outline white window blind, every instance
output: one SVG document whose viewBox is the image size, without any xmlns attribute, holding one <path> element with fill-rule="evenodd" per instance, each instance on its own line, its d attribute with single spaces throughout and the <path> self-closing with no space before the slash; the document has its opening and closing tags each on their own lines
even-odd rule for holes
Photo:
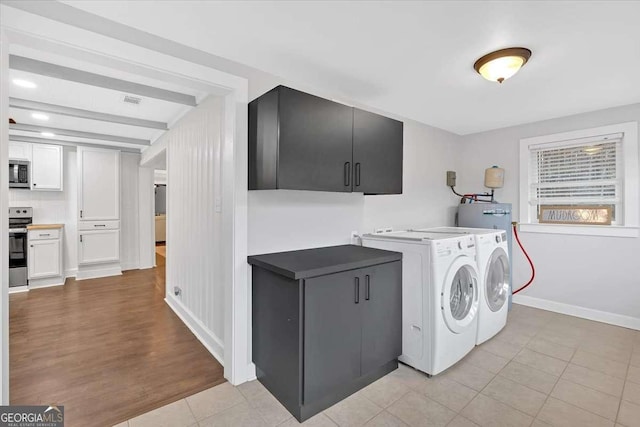
<svg viewBox="0 0 640 427">
<path fill-rule="evenodd" d="M 565 141 L 537 146 L 530 146 L 530 180 L 529 203 L 536 212 L 532 212 L 537 217 L 539 207 L 546 205 L 588 205 L 611 206 L 615 219 L 616 213 L 621 212 L 622 194 L 621 148 L 622 134 L 614 134 L 585 140 Z"/>
</svg>

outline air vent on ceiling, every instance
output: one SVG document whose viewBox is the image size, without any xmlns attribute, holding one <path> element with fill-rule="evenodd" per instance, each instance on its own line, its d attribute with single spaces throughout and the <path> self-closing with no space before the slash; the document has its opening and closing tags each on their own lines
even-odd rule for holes
<svg viewBox="0 0 640 427">
<path fill-rule="evenodd" d="M 139 105 L 142 100 L 142 98 L 129 95 L 125 95 L 123 101 L 123 102 L 132 104 L 137 105 Z"/>
</svg>

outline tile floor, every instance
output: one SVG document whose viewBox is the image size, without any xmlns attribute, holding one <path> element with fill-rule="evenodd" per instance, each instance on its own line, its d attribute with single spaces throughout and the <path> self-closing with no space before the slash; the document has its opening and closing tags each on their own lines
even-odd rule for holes
<svg viewBox="0 0 640 427">
<path fill-rule="evenodd" d="M 615 426 L 640 427 L 640 332 L 518 305 L 514 305 L 506 328 L 493 339 L 478 347 L 463 360 L 440 375 L 430 378 L 404 365 L 397 370 L 304 423 L 310 426 L 477 426 Z M 133 427 L 291 426 L 299 424 L 260 383 L 255 381 L 234 387 L 226 383 L 135 418 L 119 425 Z"/>
</svg>

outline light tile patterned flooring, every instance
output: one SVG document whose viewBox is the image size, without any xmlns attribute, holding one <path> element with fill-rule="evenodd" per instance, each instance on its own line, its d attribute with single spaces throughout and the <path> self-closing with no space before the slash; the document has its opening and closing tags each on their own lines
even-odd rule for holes
<svg viewBox="0 0 640 427">
<path fill-rule="evenodd" d="M 304 423 L 310 426 L 447 426 L 451 427 L 484 426 L 585 426 L 640 427 L 640 332 L 518 305 L 513 305 L 506 328 L 493 339 L 478 347 L 460 362 L 440 375 L 430 378 L 404 365 L 397 370 Z M 134 427 L 293 426 L 299 424 L 260 383 L 255 381 L 234 387 L 226 383 L 122 423 L 119 427 Z"/>
</svg>

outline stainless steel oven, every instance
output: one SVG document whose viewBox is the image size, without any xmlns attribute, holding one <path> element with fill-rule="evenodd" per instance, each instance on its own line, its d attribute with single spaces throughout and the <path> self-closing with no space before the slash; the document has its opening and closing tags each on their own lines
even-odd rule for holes
<svg viewBox="0 0 640 427">
<path fill-rule="evenodd" d="M 9 287 L 24 286 L 28 284 L 28 251 L 27 226 L 32 223 L 32 208 L 28 207 L 13 207 L 9 209 Z"/>
<path fill-rule="evenodd" d="M 21 160 L 9 159 L 9 188 L 18 188 L 29 189 L 30 187 L 29 170 L 30 166 L 30 162 L 26 160 Z"/>
</svg>

